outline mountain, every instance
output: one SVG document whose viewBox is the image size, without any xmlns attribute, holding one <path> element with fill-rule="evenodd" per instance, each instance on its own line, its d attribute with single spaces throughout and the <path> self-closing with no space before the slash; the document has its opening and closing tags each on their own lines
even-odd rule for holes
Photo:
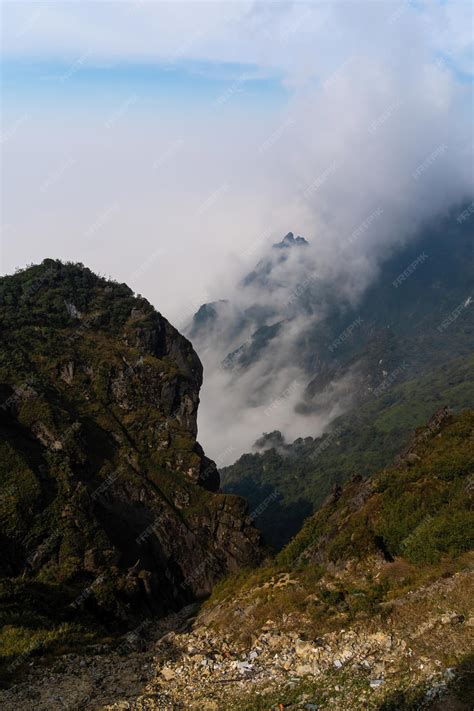
<svg viewBox="0 0 474 711">
<path fill-rule="evenodd" d="M 473 694 L 472 629 L 474 625 L 474 515 L 472 510 L 474 411 L 453 415 L 443 407 L 429 422 L 415 432 L 407 449 L 386 469 L 371 477 L 355 476 L 346 486 L 337 488 L 286 549 L 254 570 L 243 570 L 220 581 L 202 607 L 169 617 L 161 628 L 157 623 L 126 637 L 117 649 L 105 645 L 92 656 L 64 655 L 48 672 L 33 664 L 25 681 L 0 694 L 0 703 L 9 708 L 61 710 L 65 698 L 74 708 L 109 709 L 131 708 L 222 711 L 266 711 L 270 709 L 356 711 L 471 711 Z"/>
<path fill-rule="evenodd" d="M 306 517 L 317 511 L 334 486 L 339 486 L 358 473 L 369 475 L 390 464 L 394 456 L 407 445 L 413 429 L 423 424 L 434 411 L 447 404 L 456 412 L 474 404 L 474 355 L 451 360 L 421 377 L 414 378 L 382 390 L 377 397 L 370 397 L 353 410 L 335 419 L 321 437 L 300 438 L 288 444 L 280 432 L 272 432 L 260 438 L 255 445 L 255 452 L 242 455 L 234 464 L 220 470 L 223 489 L 227 492 L 246 497 L 252 509 L 259 512 L 255 520 L 267 541 L 277 550 L 283 547 L 300 529 Z M 270 496 L 271 505 L 264 505 Z"/>
<path fill-rule="evenodd" d="M 244 277 L 241 282 L 241 287 L 245 287 L 257 285 L 272 290 L 282 285 L 274 279 L 276 269 L 287 261 L 291 253 L 287 251 L 293 248 L 298 247 L 308 246 L 308 242 L 300 236 L 294 237 L 293 233 L 289 232 L 280 242 L 272 245 L 270 254 L 260 261 L 257 265 L 254 270 Z"/>
<path fill-rule="evenodd" d="M 298 260 L 303 257 L 302 247 L 307 247 L 308 243 L 305 239 L 290 232 L 280 242 L 273 244 L 267 254 L 258 263 L 253 270 L 241 279 L 239 288 L 244 297 L 245 305 L 232 303 L 227 299 L 223 299 L 203 305 L 198 309 L 186 331 L 190 339 L 205 352 L 207 348 L 216 349 L 222 356 L 222 360 L 233 367 L 240 361 L 236 354 L 243 354 L 252 341 L 261 341 L 262 335 L 276 318 L 282 321 L 285 317 L 274 304 L 268 304 L 266 299 L 259 301 L 258 292 L 263 289 L 268 294 L 279 291 L 286 286 L 286 270 L 297 256 Z M 277 332 L 272 331 L 263 339 L 266 345 Z M 236 345 L 235 354 L 231 349 Z"/>
<path fill-rule="evenodd" d="M 391 711 L 431 708 L 468 711 L 472 704 L 472 643 L 474 571 L 474 513 L 472 507 L 474 464 L 474 411 L 467 410 L 455 416 L 443 407 L 422 427 L 417 429 L 405 451 L 387 468 L 368 478 L 362 467 L 347 485 L 336 487 L 319 511 L 306 522 L 302 530 L 274 560 L 254 571 L 245 572 L 222 581 L 207 602 L 194 627 L 203 654 L 222 637 L 232 651 L 238 648 L 243 672 L 250 681 L 230 694 L 227 708 L 248 711 L 278 707 L 297 709 L 320 708 Z M 207 640 L 202 632 L 206 626 L 212 630 Z"/>
<path fill-rule="evenodd" d="M 239 408 L 260 409 L 263 416 L 276 399 L 287 399 L 286 422 L 290 421 L 289 410 L 294 411 L 302 430 L 310 431 L 301 416 L 310 415 L 326 419 L 354 407 L 389 382 L 399 382 L 422 376 L 447 361 L 471 353 L 474 337 L 473 285 L 474 263 L 472 222 L 456 220 L 462 206 L 444 217 L 424 226 L 409 240 L 385 256 L 371 284 L 363 293 L 349 299 L 346 286 L 320 274 L 317 256 L 305 240 L 298 242 L 291 234 L 270 250 L 253 271 L 242 280 L 240 289 L 234 294 L 235 302 L 216 307 L 211 328 L 197 314 L 188 332 L 203 360 L 208 380 L 223 368 L 229 373 L 225 385 L 229 398 L 238 399 Z M 291 397 L 283 397 L 292 384 L 297 384 Z"/>
<path fill-rule="evenodd" d="M 389 464 L 395 453 L 405 446 L 412 428 L 419 426 L 436 409 L 445 404 L 457 409 L 474 406 L 474 387 L 472 376 L 474 334 L 473 223 L 457 220 L 458 210 L 428 225 L 386 257 L 370 286 L 354 301 L 343 298 L 341 285 L 317 279 L 310 245 L 274 246 L 255 272 L 263 272 L 270 291 L 263 285 L 249 294 L 270 310 L 260 309 L 260 321 L 237 346 L 234 337 L 245 321 L 250 305 L 240 316 L 235 304 L 226 303 L 225 309 L 217 310 L 212 330 L 201 329 L 194 342 L 202 355 L 209 382 L 214 374 L 230 408 L 235 404 L 235 417 L 225 422 L 221 411 L 217 411 L 228 441 L 235 442 L 240 430 L 233 423 L 248 420 L 255 428 L 241 456 L 233 465 L 221 467 L 223 490 L 246 497 L 254 511 L 273 493 L 272 506 L 264 506 L 256 521 L 268 541 L 278 550 L 294 536 L 307 516 L 316 511 L 335 484 L 341 484 L 353 475 L 355 460 L 370 474 Z M 285 262 L 272 261 L 273 252 L 289 255 Z M 206 397 L 205 423 L 214 422 Z M 273 447 L 270 436 L 275 429 L 282 441 Z M 240 324 L 226 341 L 232 325 Z"/>
<path fill-rule="evenodd" d="M 440 563 L 444 557 L 453 559 L 474 548 L 474 513 L 472 509 L 472 491 L 474 468 L 474 411 L 466 410 L 454 417 L 448 408 L 442 409 L 433 416 L 425 427 L 418 428 L 409 445 L 395 460 L 394 464 L 370 479 L 357 473 L 345 487 L 337 486 L 320 510 L 306 522 L 302 529 L 280 555 L 280 561 L 295 567 L 304 561 L 313 564 L 345 561 L 356 557 L 361 560 L 376 555 L 391 563 L 398 557 L 421 567 Z"/>
<path fill-rule="evenodd" d="M 65 645 L 99 624 L 108 631 L 125 627 L 148 615 L 163 615 L 209 593 L 214 583 L 225 573 L 258 562 L 262 556 L 259 533 L 252 526 L 243 499 L 220 493 L 218 470 L 196 441 L 196 419 L 203 368 L 191 345 L 144 298 L 137 296 L 125 285 L 102 279 L 80 264 L 66 264 L 50 259 L 0 280 L 0 331 L 2 342 L 0 357 L 0 618 L 6 629 L 7 658 L 31 643 L 49 645 L 61 640 Z"/>
</svg>

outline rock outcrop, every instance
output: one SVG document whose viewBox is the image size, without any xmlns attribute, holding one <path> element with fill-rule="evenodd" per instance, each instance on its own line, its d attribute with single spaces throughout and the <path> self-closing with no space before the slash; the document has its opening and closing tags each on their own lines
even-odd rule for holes
<svg viewBox="0 0 474 711">
<path fill-rule="evenodd" d="M 165 614 L 209 593 L 216 581 L 225 573 L 259 561 L 263 552 L 258 531 L 252 527 L 244 500 L 220 493 L 218 470 L 196 441 L 196 419 L 203 368 L 191 345 L 143 297 L 135 297 L 129 287 L 102 279 L 83 266 L 48 260 L 39 265 L 0 280 L 0 329 L 2 344 L 0 359 L 0 583 L 0 606 L 9 605 L 12 593 L 27 598 L 32 613 L 57 621 L 80 620 L 82 614 L 97 616 L 109 626 L 127 625 L 148 614 Z"/>
<path fill-rule="evenodd" d="M 94 649 L 94 654 L 86 657 L 70 654 L 57 659 L 47 673 L 32 659 L 23 681 L 0 693 L 1 708 L 20 708 L 24 711 L 62 711 L 66 700 L 69 708 L 111 711 L 138 709 L 149 711 L 255 711 L 259 709 L 294 711 L 366 711 L 422 709 L 468 711 L 472 706 L 472 669 L 469 662 L 474 617 L 457 613 L 472 607 L 473 571 L 456 574 L 398 598 L 390 617 L 354 620 L 343 629 L 329 632 L 318 630 L 312 635 L 297 612 L 284 616 L 283 624 L 271 619 L 247 644 L 237 641 L 234 634 L 239 624 L 238 615 L 221 634 L 212 628 L 212 622 L 219 609 L 211 609 L 197 616 L 192 607 L 126 635 L 115 650 L 104 647 Z M 240 600 L 240 616 L 252 617 L 255 607 L 251 601 Z M 445 660 L 465 656 L 465 663 L 454 666 Z"/>
</svg>

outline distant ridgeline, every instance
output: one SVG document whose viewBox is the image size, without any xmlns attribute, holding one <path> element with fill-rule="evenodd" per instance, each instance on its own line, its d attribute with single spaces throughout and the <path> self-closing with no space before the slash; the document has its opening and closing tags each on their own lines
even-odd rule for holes
<svg viewBox="0 0 474 711">
<path fill-rule="evenodd" d="M 280 548 L 298 531 L 305 517 L 317 509 L 335 484 L 343 482 L 354 473 L 355 466 L 364 477 L 384 466 L 406 442 L 409 432 L 445 404 L 457 409 L 474 405 L 473 361 L 474 329 L 474 268 L 473 253 L 474 219 L 457 219 L 465 213 L 461 208 L 437 224 L 424 230 L 383 264 L 378 277 L 357 305 L 341 310 L 336 303 L 329 307 L 327 317 L 306 326 L 305 334 L 297 334 L 294 352 L 308 380 L 305 398 L 296 408 L 299 413 L 325 413 L 335 382 L 347 388 L 351 405 L 348 413 L 334 422 L 323 438 L 298 440 L 292 444 L 284 443 L 278 432 L 279 445 L 272 446 L 276 436 L 260 439 L 253 454 L 247 454 L 221 472 L 223 490 L 248 497 L 252 509 L 258 506 L 275 490 L 281 495 L 261 513 L 256 522 L 272 545 Z M 270 327 L 262 325 L 245 345 L 227 356 L 224 364 L 233 368 L 236 379 L 259 359 L 265 359 L 265 346 L 291 325 L 291 319 Z M 320 297 L 311 287 L 302 293 L 299 300 L 301 308 L 310 309 Z M 205 333 L 201 330 L 196 343 L 203 342 Z"/>
<path fill-rule="evenodd" d="M 290 626 L 295 618 L 309 627 L 309 640 L 329 627 L 340 632 L 354 621 L 363 622 L 364 614 L 373 619 L 398 596 L 405 600 L 407 591 L 442 578 L 452 578 L 455 571 L 472 569 L 472 550 L 474 546 L 474 513 L 472 507 L 474 492 L 474 410 L 466 410 L 455 415 L 444 408 L 410 436 L 408 447 L 385 468 L 367 479 L 355 474 L 344 486 L 337 486 L 318 511 L 306 521 L 302 529 L 277 556 L 259 569 L 228 578 L 218 585 L 207 604 L 227 630 L 236 617 L 231 611 L 250 606 L 249 622 L 242 614 L 235 624 L 238 634 L 255 634 L 271 620 L 281 620 L 280 627 Z M 425 607 L 422 613 L 425 626 L 430 614 Z M 389 708 L 416 708 L 412 706 L 393 706 Z"/>
</svg>

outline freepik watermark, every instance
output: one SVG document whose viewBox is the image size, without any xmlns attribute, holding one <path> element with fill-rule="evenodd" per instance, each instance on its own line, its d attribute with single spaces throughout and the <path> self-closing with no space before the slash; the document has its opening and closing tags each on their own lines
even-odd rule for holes
<svg viewBox="0 0 474 711">
<path fill-rule="evenodd" d="M 406 553 L 410 547 L 416 539 L 421 534 L 425 533 L 430 524 L 433 520 L 433 517 L 428 513 L 423 519 L 407 537 L 401 541 L 400 548 Z"/>
<path fill-rule="evenodd" d="M 383 208 L 378 207 L 364 219 L 362 223 L 360 223 L 356 229 L 351 233 L 347 239 L 342 242 L 342 247 L 347 247 L 355 242 L 369 229 L 376 219 L 380 217 L 383 213 Z"/>
<path fill-rule="evenodd" d="M 235 451 L 235 447 L 231 445 L 224 450 L 223 450 L 215 457 L 215 461 L 210 463 L 204 470 L 200 475 L 199 479 L 201 483 L 205 483 L 208 478 L 214 475 L 216 471 L 216 467 L 224 466 L 229 460 L 230 455 Z"/>
<path fill-rule="evenodd" d="M 225 194 L 229 191 L 230 187 L 229 183 L 225 183 L 216 190 L 201 204 L 196 212 L 197 216 L 201 216 L 211 209 L 215 203 L 219 200 L 221 196 Z"/>
<path fill-rule="evenodd" d="M 408 368 L 408 364 L 404 361 L 401 365 L 396 368 L 389 374 L 385 378 L 381 384 L 372 390 L 372 394 L 375 398 L 386 392 L 396 380 L 398 380 L 401 374 Z"/>
<path fill-rule="evenodd" d="M 333 161 L 326 170 L 307 186 L 302 195 L 304 199 L 308 199 L 324 185 L 332 175 L 336 172 L 338 165 L 336 161 Z"/>
<path fill-rule="evenodd" d="M 374 136 L 382 126 L 391 118 L 395 111 L 401 107 L 402 103 L 401 99 L 397 99 L 397 100 L 388 106 L 382 114 L 378 116 L 375 120 L 370 123 L 368 130 Z"/>
<path fill-rule="evenodd" d="M 355 55 L 349 57 L 333 72 L 323 81 L 322 85 L 323 89 L 327 89 L 334 85 L 337 81 L 341 79 L 344 73 L 348 67 L 354 63 L 356 57 Z"/>
<path fill-rule="evenodd" d="M 152 523 L 148 525 L 136 539 L 136 543 L 140 545 L 156 532 L 156 530 L 161 519 L 161 516 L 157 516 Z"/>
<path fill-rule="evenodd" d="M 118 646 L 116 650 L 119 654 L 123 654 L 128 653 L 136 649 L 140 642 L 146 629 L 150 626 L 152 622 L 150 619 L 147 619 L 142 622 L 132 631 L 126 634 L 122 643 Z"/>
<path fill-rule="evenodd" d="M 398 7 L 395 11 L 391 13 L 387 19 L 387 24 L 391 25 L 396 23 L 403 15 L 407 10 L 416 6 L 412 0 L 404 0 L 404 2 L 400 3 Z"/>
<path fill-rule="evenodd" d="M 68 169 L 77 164 L 77 160 L 71 158 L 63 164 L 55 171 L 51 173 L 41 186 L 39 190 L 43 193 L 46 193 L 48 189 L 59 181 L 67 171 Z"/>
<path fill-rule="evenodd" d="M 359 317 L 353 321 L 328 347 L 329 351 L 332 353 L 341 345 L 352 335 L 353 331 L 361 325 L 363 321 L 361 317 Z"/>
<path fill-rule="evenodd" d="M 16 34 L 17 39 L 18 38 L 22 37 L 30 32 L 43 14 L 45 9 L 44 7 L 39 7 L 35 12 L 30 14 L 28 18 Z"/>
<path fill-rule="evenodd" d="M 81 325 L 67 338 L 67 343 L 72 343 L 79 338 L 85 334 L 88 330 L 90 328 L 100 320 L 100 314 L 93 314 L 82 321 Z"/>
<path fill-rule="evenodd" d="M 416 271 L 418 267 L 422 264 L 428 259 L 428 255 L 424 252 L 423 252 L 391 283 L 396 289 L 412 274 Z"/>
<path fill-rule="evenodd" d="M 29 649 L 18 656 L 8 667 L 8 671 L 11 673 L 15 671 L 19 667 L 25 663 L 28 659 L 35 651 L 40 650 L 43 646 L 46 640 L 46 638 L 35 641 Z"/>
<path fill-rule="evenodd" d="M 87 237 L 91 237 L 95 235 L 112 217 L 118 210 L 118 203 L 114 203 L 106 208 L 92 224 L 85 230 L 84 235 Z"/>
<path fill-rule="evenodd" d="M 62 83 L 67 81 L 75 74 L 80 71 L 83 66 L 93 53 L 92 50 L 88 50 L 79 57 L 71 64 L 66 72 L 58 77 L 58 80 Z"/>
<path fill-rule="evenodd" d="M 451 324 L 455 322 L 460 315 L 472 302 L 472 297 L 470 296 L 457 307 L 451 313 L 436 329 L 441 333 L 447 329 Z"/>
<path fill-rule="evenodd" d="M 277 143 L 287 129 L 296 124 L 295 120 L 291 118 L 282 124 L 260 145 L 258 149 L 259 153 L 263 154 L 271 148 L 272 148 L 275 143 Z"/>
<path fill-rule="evenodd" d="M 28 381 L 25 381 L 24 383 L 18 386 L 13 387 L 13 392 L 0 406 L 0 410 L 6 410 L 12 406 L 19 403 L 24 400 L 36 396 L 36 393 L 33 389 Z"/>
<path fill-rule="evenodd" d="M 287 43 L 293 35 L 297 32 L 312 18 L 314 13 L 313 9 L 306 7 L 303 11 L 290 22 L 287 22 L 282 29 L 278 32 L 278 39 L 283 43 Z"/>
<path fill-rule="evenodd" d="M 457 221 L 460 225 L 461 224 L 469 219 L 473 214 L 474 216 L 474 200 L 459 216 L 458 214 Z"/>
<path fill-rule="evenodd" d="M 271 415 L 274 411 L 280 408 L 284 402 L 299 390 L 300 384 L 298 381 L 293 381 L 280 395 L 273 399 L 269 405 L 264 409 L 264 415 L 267 416 Z"/>
<path fill-rule="evenodd" d="M 188 575 L 184 579 L 181 584 L 181 588 L 189 587 L 195 582 L 204 576 L 206 570 L 209 565 L 216 561 L 216 557 L 214 553 L 209 553 L 199 565 Z"/>
<path fill-rule="evenodd" d="M 136 373 L 143 367 L 144 363 L 144 357 L 140 356 L 136 362 L 129 365 L 128 366 L 124 372 L 124 376 L 126 377 L 130 377 Z"/>
<path fill-rule="evenodd" d="M 163 248 L 159 247 L 133 272 L 130 278 L 130 284 L 134 284 L 148 271 L 158 258 L 165 253 Z"/>
<path fill-rule="evenodd" d="M 114 125 L 125 115 L 129 108 L 138 102 L 139 98 L 138 96 L 134 94 L 127 98 L 110 116 L 104 123 L 105 128 L 110 129 Z"/>
<path fill-rule="evenodd" d="M 26 560 L 27 566 L 32 567 L 37 559 L 44 559 L 49 553 L 53 551 L 61 539 L 61 535 L 59 531 L 55 531 L 32 553 L 28 557 Z"/>
<path fill-rule="evenodd" d="M 178 139 L 168 146 L 168 147 L 153 164 L 153 172 L 158 170 L 168 163 L 171 159 L 175 157 L 185 144 L 184 139 Z"/>
<path fill-rule="evenodd" d="M 2 145 L 12 138 L 15 137 L 14 136 L 20 128 L 30 117 L 28 113 L 24 113 L 17 119 L 9 129 L 0 133 L 0 144 Z"/>
<path fill-rule="evenodd" d="M 117 480 L 121 476 L 122 472 L 121 469 L 117 469 L 106 477 L 106 478 L 91 494 L 91 499 L 95 501 L 99 499 Z"/>
<path fill-rule="evenodd" d="M 331 431 L 319 445 L 313 451 L 310 456 L 310 459 L 313 460 L 317 458 L 339 438 L 343 431 L 342 427 L 337 427 Z"/>
<path fill-rule="evenodd" d="M 266 497 L 249 515 L 249 520 L 253 521 L 259 517 L 276 499 L 281 498 L 281 494 L 278 490 L 274 490 L 271 494 Z"/>
<path fill-rule="evenodd" d="M 418 166 L 413 173 L 412 176 L 414 180 L 418 180 L 436 161 L 439 157 L 445 154 L 447 150 L 447 144 L 442 144 L 432 151 L 426 159 L 420 164 Z"/>
<path fill-rule="evenodd" d="M 300 282 L 293 290 L 288 299 L 287 304 L 289 306 L 293 305 L 297 301 L 298 301 L 309 288 L 316 279 L 315 275 L 310 275 Z"/>
<path fill-rule="evenodd" d="M 243 73 L 233 81 L 230 85 L 225 91 L 220 94 L 214 102 L 214 106 L 217 107 L 223 106 L 225 104 L 234 96 L 239 93 L 243 93 L 243 85 L 251 79 L 253 76 L 247 73 Z"/>
<path fill-rule="evenodd" d="M 101 574 L 89 586 L 85 588 L 83 592 L 72 602 L 70 606 L 74 608 L 78 608 L 83 605 L 86 599 L 90 597 L 94 591 L 94 588 L 102 583 L 105 579 L 105 575 Z"/>
</svg>

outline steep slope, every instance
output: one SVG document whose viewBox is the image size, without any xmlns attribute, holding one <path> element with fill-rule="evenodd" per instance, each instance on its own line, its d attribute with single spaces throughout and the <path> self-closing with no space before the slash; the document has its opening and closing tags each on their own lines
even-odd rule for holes
<svg viewBox="0 0 474 711">
<path fill-rule="evenodd" d="M 422 377 L 411 379 L 399 384 L 395 382 L 375 395 L 371 395 L 355 410 L 335 419 L 324 435 L 318 438 L 309 437 L 287 444 L 280 433 L 271 433 L 259 439 L 256 445 L 257 452 L 243 455 L 233 465 L 221 469 L 222 486 L 225 491 L 247 498 L 253 511 L 257 511 L 256 524 L 273 547 L 280 550 L 299 530 L 305 518 L 318 509 L 335 485 L 341 485 L 357 473 L 367 476 L 390 464 L 396 454 L 407 445 L 413 429 L 423 424 L 432 413 L 447 403 L 455 411 L 474 406 L 474 355 L 451 360 Z"/>
<path fill-rule="evenodd" d="M 279 702 L 294 709 L 303 709 L 309 700 L 322 709 L 391 709 L 449 708 L 448 695 L 456 709 L 467 711 L 472 700 L 472 666 L 474 613 L 472 592 L 474 585 L 474 411 L 466 411 L 456 416 L 443 409 L 414 434 L 409 446 L 391 467 L 368 479 L 357 476 L 343 488 L 337 488 L 318 513 L 311 517 L 293 541 L 268 566 L 227 579 L 217 587 L 194 626 L 206 646 L 203 624 L 211 627 L 216 635 L 224 635 L 231 650 L 240 639 L 247 664 L 246 695 L 240 693 L 231 709 L 266 709 Z M 458 677 L 459 684 L 451 694 L 449 687 Z"/>
<path fill-rule="evenodd" d="M 403 558 L 411 564 L 423 566 L 438 563 L 445 557 L 453 559 L 474 547 L 474 515 L 472 498 L 474 485 L 474 412 L 466 411 L 455 417 L 444 407 L 430 421 L 427 427 L 419 428 L 408 447 L 396 460 L 394 465 L 371 479 L 364 479 L 358 474 L 343 488 L 337 486 L 322 509 L 306 522 L 302 530 L 280 555 L 280 561 L 293 567 L 304 561 L 314 564 L 345 561 L 356 558 L 362 560 L 372 555 L 380 556 L 387 561 Z"/>
<path fill-rule="evenodd" d="M 70 625 L 65 640 L 74 638 L 73 626 L 93 618 L 112 630 L 152 614 L 163 614 L 209 592 L 221 574 L 257 562 L 261 556 L 260 538 L 247 516 L 244 500 L 218 493 L 219 477 L 214 463 L 206 458 L 196 439 L 196 419 L 203 368 L 191 345 L 143 297 L 135 297 L 129 287 L 100 278 L 84 267 L 46 259 L 44 263 L 0 280 L 0 330 L 2 345 L 0 356 L 0 620 L 7 625 L 7 643 L 28 649 L 31 640 L 42 644 L 58 625 Z"/>
<path fill-rule="evenodd" d="M 274 245 L 233 296 L 233 302 L 214 304 L 212 320 L 196 319 L 192 331 L 193 342 L 204 363 L 207 384 L 203 393 L 203 433 L 212 446 L 212 417 L 221 422 L 222 442 L 232 442 L 236 449 L 247 452 L 263 430 L 279 429 L 287 438 L 318 434 L 325 424 L 344 412 L 356 412 L 361 402 L 398 383 L 426 376 L 449 361 L 470 354 L 474 343 L 474 281 L 473 220 L 458 221 L 461 207 L 419 230 L 410 240 L 386 255 L 370 285 L 364 292 L 347 277 L 347 282 L 329 276 L 338 269 L 324 266 L 314 246 L 291 241 L 286 249 Z M 235 416 L 226 418 L 221 409 L 214 413 L 208 392 L 215 392 L 214 377 L 219 389 L 235 407 Z M 242 419 L 255 423 L 252 435 L 241 433 L 236 421 Z M 340 261 L 345 264 L 348 256 L 341 247 Z M 281 254 L 287 256 L 283 261 L 274 257 Z"/>
<path fill-rule="evenodd" d="M 296 711 L 421 711 L 470 711 L 473 705 L 472 665 L 474 641 L 474 515 L 472 504 L 474 470 L 474 411 L 454 416 L 442 408 L 412 439 L 411 444 L 392 466 L 367 481 L 359 477 L 337 490 L 288 547 L 275 559 L 254 570 L 243 571 L 220 582 L 200 611 L 190 610 L 188 619 L 177 615 L 160 628 L 140 629 L 119 648 L 86 659 L 65 657 L 47 674 L 34 666 L 25 682 L 0 695 L 0 703 L 24 709 L 60 711 L 63 697 L 80 707 L 113 711 L 129 707 L 160 711 L 267 711 L 272 708 Z M 125 646 L 128 657 L 119 656 Z"/>
<path fill-rule="evenodd" d="M 245 353 L 256 341 L 267 346 L 277 334 L 269 331 L 263 341 L 259 332 L 267 328 L 276 321 L 281 322 L 288 320 L 287 303 L 281 304 L 279 296 L 283 291 L 291 294 L 295 277 L 293 271 L 296 263 L 302 269 L 306 254 L 305 247 L 309 246 L 307 241 L 301 237 L 296 237 L 290 232 L 279 242 L 272 245 L 253 269 L 240 280 L 239 288 L 241 299 L 235 304 L 226 299 L 201 305 L 185 332 L 201 352 L 205 353 L 209 349 L 216 351 L 218 358 L 229 368 L 237 369 L 243 366 L 255 364 L 258 358 L 256 353 L 251 358 Z M 272 304 L 271 299 L 272 294 L 276 295 L 276 300 Z"/>
<path fill-rule="evenodd" d="M 204 304 L 198 310 L 185 330 L 186 334 L 204 355 L 212 353 L 212 361 L 216 358 L 226 369 L 231 370 L 254 365 L 267 345 L 276 337 L 277 331 L 272 327 L 276 321 L 282 323 L 287 320 L 288 315 L 278 302 L 271 303 L 271 295 L 292 288 L 291 275 L 295 259 L 301 264 L 304 257 L 304 247 L 308 247 L 308 242 L 302 237 L 296 237 L 290 232 L 279 242 L 272 245 L 262 259 L 256 264 L 255 268 L 241 279 L 239 286 L 242 302 L 233 303 L 226 299 Z"/>
<path fill-rule="evenodd" d="M 303 238 L 294 239 L 292 232 L 273 247 L 265 258 L 242 281 L 242 287 L 259 286 L 246 299 L 261 297 L 260 304 L 270 301 L 271 307 L 257 309 L 257 303 L 239 312 L 236 304 L 231 311 L 226 301 L 204 305 L 195 316 L 189 330 L 199 350 L 211 347 L 219 351 L 232 346 L 236 336 L 248 326 L 254 330 L 227 357 L 235 368 L 248 368 L 264 355 L 262 349 L 248 356 L 260 328 L 279 322 L 286 330 L 301 314 L 314 315 L 314 319 L 305 319 L 291 337 L 296 349 L 294 353 L 300 367 L 311 377 L 307 394 L 311 399 L 326 381 L 362 360 L 366 376 L 370 370 L 369 385 L 375 386 L 383 380 L 383 372 L 407 359 L 412 373 L 424 371 L 433 364 L 441 362 L 433 348 L 450 358 L 469 352 L 473 334 L 472 310 L 461 308 L 457 316 L 462 315 L 463 329 L 450 328 L 451 323 L 443 325 L 457 307 L 462 307 L 472 294 L 474 258 L 472 246 L 473 228 L 471 223 L 455 220 L 461 208 L 436 223 L 428 225 L 409 242 L 387 257 L 372 285 L 357 302 L 352 304 L 332 285 L 323 281 L 311 272 L 315 265 L 306 251 L 308 244 Z M 276 330 L 268 335 L 266 343 L 278 337 Z M 445 338 L 448 327 L 451 338 Z M 229 320 L 233 322 L 234 328 L 229 328 Z M 424 366 L 421 358 L 429 360 Z M 357 320 L 356 326 L 346 331 Z M 304 278 L 304 268 L 309 274 Z"/>
<path fill-rule="evenodd" d="M 344 619 L 350 619 L 353 603 L 356 610 L 371 602 L 372 592 L 382 599 L 390 593 L 440 574 L 444 570 L 452 570 L 474 546 L 474 412 L 470 409 L 454 416 L 447 408 L 441 408 L 425 426 L 417 429 L 409 445 L 391 466 L 368 478 L 363 477 L 364 471 L 360 469 L 345 486 L 336 486 L 319 511 L 308 519 L 299 533 L 277 556 L 273 565 L 223 583 L 220 590 L 215 591 L 210 605 L 225 594 L 229 604 L 233 604 L 226 590 L 253 590 L 253 582 L 268 579 L 277 572 L 307 576 L 311 586 L 315 576 L 335 573 L 339 576 L 366 579 L 356 596 L 349 591 L 333 600 L 332 612 L 344 612 Z M 383 569 L 394 574 L 387 579 L 379 573 Z M 269 614 L 271 610 L 263 610 L 262 619 Z M 387 585 L 378 588 L 383 579 Z M 271 595 L 266 602 L 271 605 Z"/>
</svg>

